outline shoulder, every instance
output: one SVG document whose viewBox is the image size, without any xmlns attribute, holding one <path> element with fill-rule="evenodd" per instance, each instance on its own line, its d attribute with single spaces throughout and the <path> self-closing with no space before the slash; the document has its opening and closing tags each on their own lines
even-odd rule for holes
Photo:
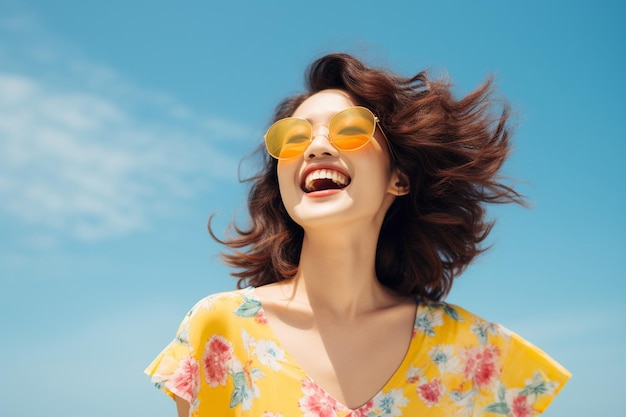
<svg viewBox="0 0 626 417">
<path fill-rule="evenodd" d="M 191 309 L 187 315 L 193 315 L 202 310 L 221 310 L 228 309 L 228 306 L 237 305 L 248 297 L 253 297 L 252 287 L 249 287 L 237 290 L 215 293 L 207 296 L 199 300 Z"/>
<path fill-rule="evenodd" d="M 443 301 L 423 300 L 418 300 L 418 308 L 427 309 L 433 311 L 440 311 L 454 320 L 459 321 L 486 321 L 484 318 L 460 306 Z"/>
<path fill-rule="evenodd" d="M 527 415 L 542 412 L 563 386 L 570 376 L 569 372 L 553 359 L 534 345 L 497 323 L 491 322 L 461 307 L 443 302 L 424 301 L 419 304 L 415 324 L 416 365 L 409 369 L 408 380 L 418 384 L 418 394 L 437 382 L 454 388 L 448 398 L 458 406 L 465 406 L 470 398 L 477 415 L 508 414 L 516 407 Z"/>
<path fill-rule="evenodd" d="M 421 333 L 428 337 L 440 339 L 444 342 L 449 343 L 453 342 L 457 343 L 485 344 L 491 339 L 497 339 L 501 342 L 508 341 L 511 336 L 511 332 L 503 326 L 497 323 L 489 321 L 457 305 L 439 301 L 427 301 L 421 300 L 418 305 L 414 330 L 416 334 Z"/>
<path fill-rule="evenodd" d="M 189 333 L 201 337 L 207 332 L 223 332 L 237 327 L 237 319 L 249 316 L 253 316 L 259 312 L 260 308 L 260 303 L 256 299 L 251 287 L 243 289 L 216 293 L 207 296 L 201 299 L 190 309 L 180 327 L 186 327 Z"/>
<path fill-rule="evenodd" d="M 260 303 L 255 296 L 252 286 L 247 288 L 231 291 L 215 293 L 207 296 L 201 299 L 191 308 L 187 314 L 187 319 L 192 320 L 213 318 L 226 319 L 232 316 L 244 316 L 248 313 L 252 314 L 252 312 L 257 313 L 260 308 Z"/>
</svg>

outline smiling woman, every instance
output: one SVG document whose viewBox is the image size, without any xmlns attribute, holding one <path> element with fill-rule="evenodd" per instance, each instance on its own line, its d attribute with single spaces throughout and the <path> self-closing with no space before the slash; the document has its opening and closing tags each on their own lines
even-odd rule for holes
<svg viewBox="0 0 626 417">
<path fill-rule="evenodd" d="M 485 220 L 485 204 L 523 202 L 521 195 L 500 181 L 497 173 L 509 154 L 508 112 L 495 110 L 489 81 L 461 100 L 454 99 L 447 82 L 431 81 L 424 72 L 409 79 L 365 65 L 350 55 L 332 54 L 313 62 L 307 74 L 307 92 L 281 102 L 265 138 L 266 159 L 259 175 L 253 178 L 248 202 L 251 221 L 249 229 L 234 228 L 236 236 L 221 242 L 234 251 L 223 258 L 236 269 L 240 290 L 208 296 L 195 305 L 185 318 L 174 341 L 145 370 L 157 386 L 176 399 L 179 415 L 208 416 L 316 417 L 337 416 L 533 416 L 542 413 L 569 378 L 569 372 L 536 347 L 498 324 L 489 322 L 459 307 L 442 302 L 456 278 L 482 250 L 481 244 L 493 226 Z"/>
</svg>

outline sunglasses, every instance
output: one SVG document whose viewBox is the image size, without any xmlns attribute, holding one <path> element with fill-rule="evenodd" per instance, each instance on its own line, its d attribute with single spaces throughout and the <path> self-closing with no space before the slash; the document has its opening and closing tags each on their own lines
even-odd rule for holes
<svg viewBox="0 0 626 417">
<path fill-rule="evenodd" d="M 350 151 L 357 150 L 365 146 L 373 136 L 379 120 L 370 110 L 364 107 L 357 106 L 348 108 L 337 113 L 332 117 L 328 125 L 328 140 L 336 148 L 343 151 Z M 288 160 L 302 155 L 313 139 L 313 126 L 308 120 L 297 117 L 289 117 L 277 121 L 269 128 L 264 137 L 267 150 L 272 157 L 281 160 Z"/>
</svg>

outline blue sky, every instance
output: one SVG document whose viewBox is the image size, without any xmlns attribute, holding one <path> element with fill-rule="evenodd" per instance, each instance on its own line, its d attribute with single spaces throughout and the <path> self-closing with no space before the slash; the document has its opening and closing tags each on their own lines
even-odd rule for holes
<svg viewBox="0 0 626 417">
<path fill-rule="evenodd" d="M 469 90 L 494 73 L 500 93 L 508 98 L 516 111 L 515 152 L 505 169 L 534 204 L 532 209 L 497 207 L 489 213 L 499 220 L 489 242 L 495 245 L 460 278 L 448 299 L 521 334 L 562 362 L 575 375 L 545 415 L 551 417 L 626 415 L 620 387 L 626 367 L 625 277 L 623 270 L 626 199 L 626 132 L 623 124 L 626 63 L 623 45 L 625 7 L 619 1 L 433 2 L 406 1 L 301 3 L 282 1 L 216 3 L 195 1 L 24 1 L 0 0 L 0 335 L 0 416 L 174 416 L 174 404 L 150 385 L 142 370 L 174 334 L 180 319 L 196 300 L 209 293 L 234 288 L 235 282 L 218 259 L 219 248 L 206 233 L 207 216 L 216 212 L 216 229 L 222 231 L 232 216 L 245 212 L 246 187 L 237 181 L 238 163 L 258 145 L 274 105 L 285 96 L 301 90 L 303 70 L 312 59 L 330 51 L 346 51 L 407 76 L 423 69 L 452 79 L 459 95 Z M 249 158 L 241 167 L 246 173 L 255 165 Z"/>
</svg>

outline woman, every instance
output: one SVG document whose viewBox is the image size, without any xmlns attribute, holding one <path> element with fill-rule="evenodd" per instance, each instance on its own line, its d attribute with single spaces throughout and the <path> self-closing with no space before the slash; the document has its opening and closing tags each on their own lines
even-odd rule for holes
<svg viewBox="0 0 626 417">
<path fill-rule="evenodd" d="M 222 242 L 233 250 L 224 260 L 235 268 L 241 290 L 209 296 L 198 303 L 185 318 L 174 341 L 147 367 L 154 383 L 176 400 L 179 416 L 261 416 L 266 417 L 321 416 L 535 416 L 543 411 L 569 378 L 569 373 L 539 349 L 497 324 L 490 323 L 460 308 L 441 302 L 455 279 L 482 250 L 480 245 L 493 226 L 485 218 L 485 203 L 523 202 L 521 196 L 500 181 L 496 174 L 509 153 L 508 112 L 494 114 L 489 81 L 460 101 L 454 98 L 447 83 L 429 80 L 424 72 L 409 79 L 367 66 L 347 54 L 332 54 L 315 61 L 307 72 L 307 93 L 286 99 L 276 108 L 275 121 L 264 137 L 268 156 L 260 174 L 253 179 L 248 203 L 251 220 L 249 229 L 234 228 L 235 236 Z"/>
</svg>

